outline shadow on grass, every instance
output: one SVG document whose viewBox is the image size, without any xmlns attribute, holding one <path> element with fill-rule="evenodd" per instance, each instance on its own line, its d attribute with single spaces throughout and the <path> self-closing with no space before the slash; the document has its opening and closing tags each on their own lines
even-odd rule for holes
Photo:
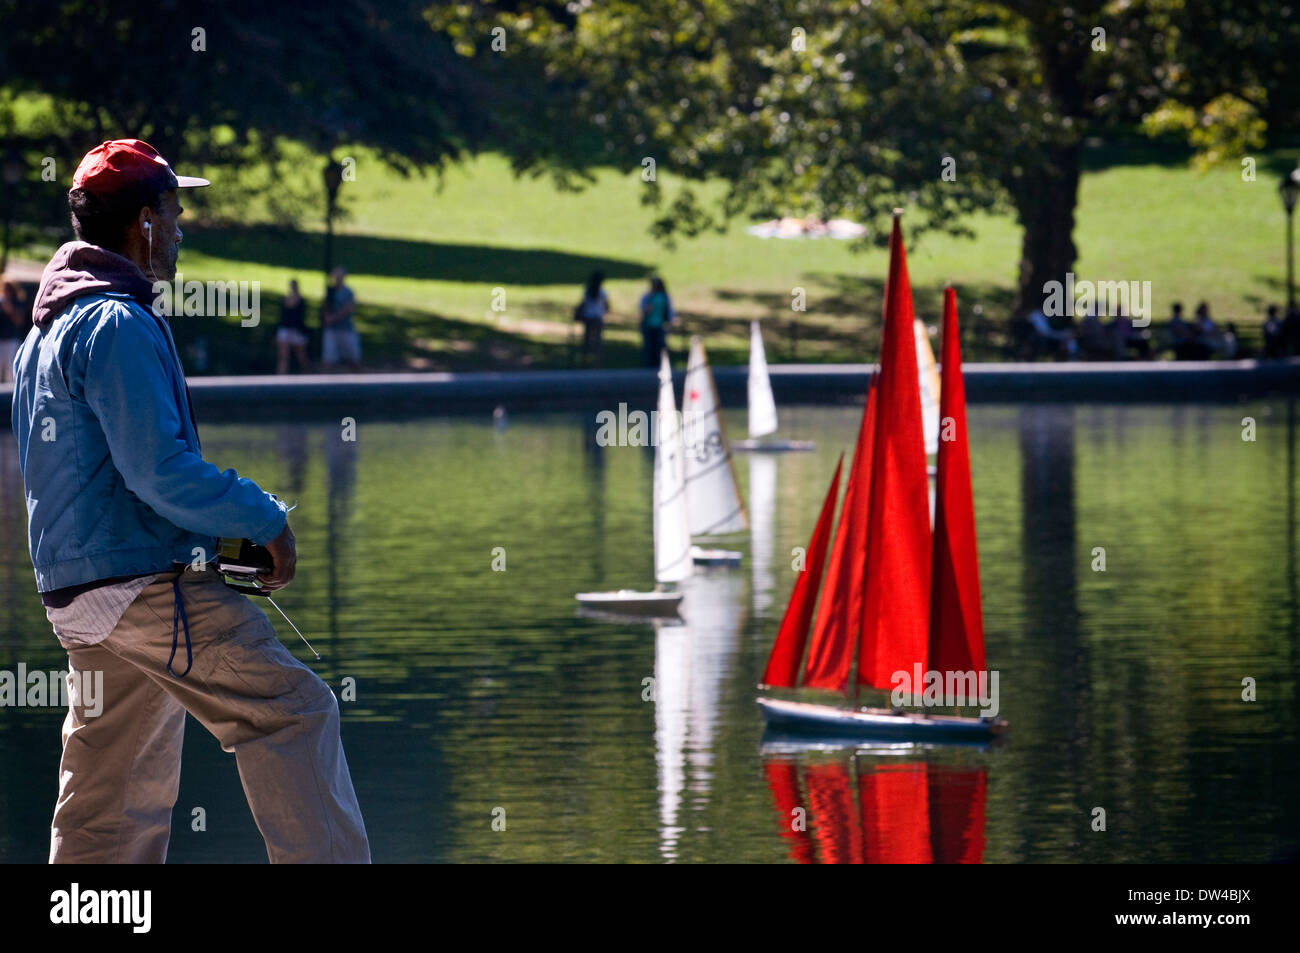
<svg viewBox="0 0 1300 953">
<path fill-rule="evenodd" d="M 831 273 L 807 273 L 800 277 L 822 289 L 808 298 L 805 312 L 794 311 L 790 294 L 727 289 L 716 292 L 718 299 L 752 310 L 752 317 L 762 320 L 767 355 L 771 362 L 854 363 L 879 359 L 884 289 L 883 279 Z M 964 357 L 972 361 L 1006 359 L 1011 341 L 1008 319 L 1014 294 L 1009 288 L 986 283 L 957 287 Z M 710 344 L 708 336 L 738 339 L 736 364 L 748 359 L 748 320 L 688 315 L 692 333 L 704 334 L 713 363 L 727 363 L 713 355 L 733 350 L 726 343 Z M 933 330 L 941 323 L 943 286 L 936 285 L 912 285 L 915 314 Z"/>
<path fill-rule="evenodd" d="M 760 319 L 768 358 L 772 363 L 853 363 L 875 361 L 879 358 L 883 293 L 882 279 L 830 273 L 809 273 L 802 278 L 821 289 L 808 300 L 806 311 L 793 311 L 788 294 L 723 288 L 714 294 L 736 314 L 722 315 L 683 310 L 678 325 L 670 329 L 668 342 L 674 363 L 684 363 L 692 334 L 701 336 L 714 366 L 743 365 L 748 361 L 750 319 Z M 581 328 L 573 322 L 557 323 L 552 334 L 533 335 L 488 323 L 449 318 L 429 311 L 359 303 L 355 322 L 362 336 L 364 367 L 369 370 L 422 370 L 455 371 L 574 368 L 588 365 L 581 353 Z M 282 297 L 265 293 L 262 298 L 263 319 L 256 327 L 242 328 L 236 318 L 178 318 L 173 321 L 174 333 L 190 374 L 267 374 L 276 371 L 275 332 Z M 1013 291 L 990 284 L 958 287 L 964 358 L 970 361 L 1006 360 L 1012 351 L 1007 315 Z M 642 365 L 641 335 L 635 323 L 607 324 L 602 367 L 635 368 Z M 915 313 L 933 330 L 941 320 L 942 286 L 914 286 Z M 307 352 L 315 368 L 320 354 L 318 311 L 309 309 L 310 343 Z M 936 335 L 931 341 L 937 354 L 939 341 Z"/>
<path fill-rule="evenodd" d="M 361 335 L 363 366 L 368 371 L 474 371 L 530 368 L 555 369 L 583 366 L 580 328 L 575 324 L 566 334 L 541 340 L 485 323 L 446 318 L 435 313 L 359 303 L 354 321 Z M 276 331 L 282 296 L 262 294 L 262 320 L 254 327 L 241 327 L 238 318 L 188 317 L 172 319 L 172 327 L 187 373 L 213 375 L 273 374 L 276 370 Z M 641 355 L 640 340 L 630 341 L 607 337 L 604 349 L 604 367 L 640 367 Z M 321 348 L 318 313 L 309 309 L 307 354 L 313 371 L 319 370 Z M 291 360 L 291 372 L 298 373 L 297 358 Z"/>
<path fill-rule="evenodd" d="M 637 279 L 652 273 L 653 267 L 639 262 L 539 249 L 521 249 L 490 246 L 408 240 L 362 235 L 336 235 L 334 260 L 356 274 L 403 278 L 508 285 L 581 285 L 593 270 L 604 270 L 607 279 Z M 218 258 L 302 271 L 305 275 L 323 271 L 325 235 L 271 226 L 204 227 L 186 231 L 186 246 Z"/>
</svg>

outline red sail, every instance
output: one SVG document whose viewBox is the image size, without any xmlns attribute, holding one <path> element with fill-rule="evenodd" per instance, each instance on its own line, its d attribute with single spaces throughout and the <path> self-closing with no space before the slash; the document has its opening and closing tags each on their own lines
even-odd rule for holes
<svg viewBox="0 0 1300 953">
<path fill-rule="evenodd" d="M 985 662 L 980 585 L 966 415 L 955 292 L 950 288 L 945 290 L 942 358 L 941 424 L 938 457 L 929 644 L 930 668 L 944 672 L 984 671 Z"/>
<path fill-rule="evenodd" d="M 865 562 L 865 546 L 868 517 L 866 505 L 870 490 L 876 411 L 874 380 L 869 386 L 844 502 L 832 549 L 827 582 L 818 611 L 804 675 L 804 687 L 844 691 L 848 685 L 854 645 L 859 631 Z"/>
<path fill-rule="evenodd" d="M 801 797 L 799 791 L 797 763 L 792 761 L 770 761 L 765 763 L 765 771 L 774 799 L 781 826 L 781 834 L 790 844 L 791 857 L 798 863 L 809 864 L 814 862 L 813 846 L 807 828 L 807 806 Z"/>
<path fill-rule="evenodd" d="M 881 363 L 878 385 L 877 420 L 869 511 L 871 515 L 866 550 L 866 590 L 863 606 L 858 683 L 888 690 L 894 671 L 912 672 L 915 663 L 926 669 L 928 643 L 931 560 L 931 539 L 927 473 L 914 328 L 913 305 L 899 220 L 896 214 L 890 244 L 890 269 L 886 288 Z"/>
<path fill-rule="evenodd" d="M 807 549 L 807 563 L 797 579 L 759 687 L 795 687 L 807 639 L 807 635 L 825 565 L 828 540 L 837 498 L 842 466 L 842 455 Z"/>
</svg>

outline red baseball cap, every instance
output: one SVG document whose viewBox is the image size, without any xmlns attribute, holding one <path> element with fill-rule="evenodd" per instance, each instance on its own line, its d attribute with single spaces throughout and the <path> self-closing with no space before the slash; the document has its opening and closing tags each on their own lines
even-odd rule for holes
<svg viewBox="0 0 1300 953">
<path fill-rule="evenodd" d="M 206 186 L 211 184 L 204 178 L 176 175 L 169 165 L 153 147 L 138 139 L 104 141 L 84 156 L 73 177 L 73 188 L 78 188 L 102 195 L 113 193 L 131 184 L 159 184 L 163 189 Z"/>
</svg>

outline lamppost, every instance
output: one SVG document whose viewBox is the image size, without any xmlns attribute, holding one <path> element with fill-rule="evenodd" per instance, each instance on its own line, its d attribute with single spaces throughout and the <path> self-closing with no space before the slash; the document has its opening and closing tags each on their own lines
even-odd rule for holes
<svg viewBox="0 0 1300 953">
<path fill-rule="evenodd" d="M 3 177 L 5 184 L 5 213 L 3 235 L 3 249 L 0 253 L 0 276 L 7 270 L 7 264 L 10 247 L 10 232 L 14 209 L 16 204 L 17 187 L 23 176 L 24 166 L 22 155 L 12 148 L 6 152 L 3 164 Z"/>
<path fill-rule="evenodd" d="M 331 156 L 322 173 L 327 196 L 325 266 L 326 286 L 329 287 L 330 274 L 333 268 L 333 229 L 332 224 L 336 209 L 336 203 L 338 192 L 342 182 L 343 166 Z"/>
<path fill-rule="evenodd" d="M 1300 165 L 1281 180 L 1279 190 L 1287 217 L 1287 311 L 1288 317 L 1295 311 L 1294 274 L 1293 214 L 1300 192 Z"/>
</svg>

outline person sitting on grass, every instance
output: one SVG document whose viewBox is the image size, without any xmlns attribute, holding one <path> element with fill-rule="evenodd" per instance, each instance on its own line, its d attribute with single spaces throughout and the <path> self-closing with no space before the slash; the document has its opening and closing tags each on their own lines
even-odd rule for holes
<svg viewBox="0 0 1300 953">
<path fill-rule="evenodd" d="M 1054 330 L 1041 308 L 1034 308 L 1027 316 L 1032 334 L 1030 341 L 1031 352 L 1035 357 L 1041 352 L 1053 353 L 1060 358 L 1076 358 L 1078 349 L 1073 330 Z"/>
<path fill-rule="evenodd" d="M 361 355 L 360 338 L 352 320 L 355 307 L 355 295 L 345 283 L 346 269 L 339 265 L 331 273 L 332 285 L 327 291 L 322 313 L 322 365 L 328 371 L 335 370 L 341 361 L 347 363 L 353 371 L 359 371 L 361 367 Z"/>
</svg>

